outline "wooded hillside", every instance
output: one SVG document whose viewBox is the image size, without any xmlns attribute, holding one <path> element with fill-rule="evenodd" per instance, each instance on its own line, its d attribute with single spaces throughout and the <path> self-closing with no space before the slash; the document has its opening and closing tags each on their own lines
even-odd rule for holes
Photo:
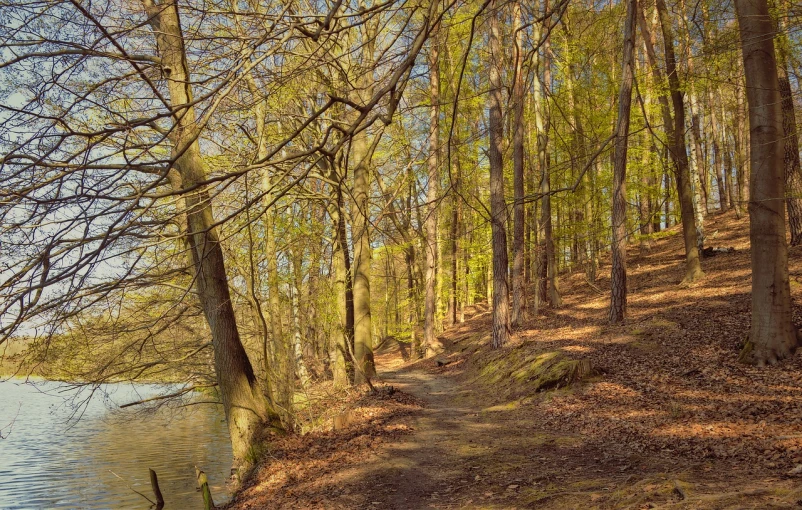
<svg viewBox="0 0 802 510">
<path fill-rule="evenodd" d="M 802 245 L 802 178 L 797 117 L 802 107 L 802 10 L 786 0 L 588 2 L 581 0 L 388 2 L 265 2 L 196 0 L 0 1 L 0 350 L 24 335 L 33 345 L 13 360 L 26 366 L 52 366 L 52 377 L 91 384 L 120 380 L 178 380 L 177 400 L 195 389 L 215 390 L 226 415 L 239 468 L 252 466 L 263 429 L 293 432 L 312 385 L 329 380 L 340 391 L 375 380 L 374 348 L 390 340 L 404 346 L 412 358 L 438 356 L 445 347 L 438 335 L 465 320 L 467 309 L 485 301 L 490 308 L 489 343 L 501 355 L 571 301 L 577 275 L 602 299 L 606 323 L 628 327 L 641 318 L 631 294 L 647 287 L 626 255 L 635 248 L 645 255 L 678 224 L 683 258 L 666 260 L 648 275 L 670 285 L 678 303 L 712 283 L 705 271 L 728 256 L 726 239 L 717 238 L 715 222 L 722 217 L 749 225 L 749 245 L 734 248 L 750 254 L 751 296 L 737 354 L 740 362 L 763 367 L 791 358 L 799 342 L 791 300 L 788 246 Z M 695 332 L 722 334 L 715 324 L 701 321 Z"/>
</svg>

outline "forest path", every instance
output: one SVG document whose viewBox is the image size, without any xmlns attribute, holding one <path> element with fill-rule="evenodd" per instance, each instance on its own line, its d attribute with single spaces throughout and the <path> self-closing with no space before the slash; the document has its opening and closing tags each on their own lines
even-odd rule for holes
<svg viewBox="0 0 802 510">
<path fill-rule="evenodd" d="M 601 480 L 597 453 L 574 448 L 581 440 L 570 436 L 547 434 L 534 429 L 532 424 L 506 406 L 486 407 L 472 393 L 472 389 L 454 373 L 420 366 L 382 369 L 380 361 L 378 379 L 396 389 L 416 397 L 425 403 L 424 409 L 413 419 L 412 433 L 392 442 L 381 445 L 365 463 L 342 470 L 338 477 L 344 493 L 352 495 L 352 508 L 413 509 L 476 508 L 550 508 L 551 495 L 557 485 L 572 493 L 577 482 L 583 483 L 581 493 L 587 496 L 596 490 L 607 491 L 618 483 L 629 481 L 633 462 L 627 458 L 607 459 L 605 467 L 613 469 L 613 476 L 605 475 Z"/>
<path fill-rule="evenodd" d="M 343 493 L 327 501 L 324 507 L 379 509 L 447 509 L 466 508 L 499 509 L 535 508 L 544 509 L 619 509 L 672 508 L 695 509 L 790 508 L 802 505 L 799 489 L 792 481 L 777 479 L 755 479 L 723 462 L 719 466 L 725 472 L 718 472 L 710 462 L 695 461 L 668 453 L 640 453 L 612 442 L 601 444 L 589 442 L 585 437 L 542 426 L 542 416 L 531 415 L 538 410 L 513 402 L 492 406 L 459 367 L 436 367 L 432 361 L 405 366 L 387 356 L 378 356 L 377 361 L 380 382 L 424 401 L 424 408 L 412 418 L 412 433 L 380 445 L 365 462 L 342 470 L 338 476 Z"/>
<path fill-rule="evenodd" d="M 471 503 L 467 488 L 473 487 L 483 479 L 487 462 L 481 463 L 476 458 L 481 452 L 486 453 L 497 448 L 512 437 L 502 424 L 480 420 L 481 413 L 469 399 L 470 390 L 462 389 L 453 378 L 418 367 L 384 370 L 380 368 L 379 379 L 393 388 L 412 395 L 423 401 L 425 406 L 412 424 L 413 433 L 396 442 L 382 445 L 367 462 L 342 474 L 343 482 L 354 481 L 350 492 L 360 494 L 367 507 L 402 509 L 446 508 L 463 506 Z"/>
<path fill-rule="evenodd" d="M 399 390 L 412 395 L 425 402 L 425 407 L 413 424 L 414 433 L 401 442 L 387 445 L 378 453 L 373 463 L 381 468 L 376 470 L 371 466 L 365 466 L 368 478 L 372 479 L 367 495 L 371 503 L 380 502 L 382 508 L 439 508 L 453 499 L 453 494 L 473 482 L 477 474 L 477 466 L 468 465 L 461 456 L 467 448 L 478 447 L 483 442 L 479 439 L 488 436 L 487 424 L 477 422 L 477 412 L 472 406 L 462 405 L 467 390 L 461 390 L 454 380 L 419 368 L 391 370 L 380 373 L 381 380 Z"/>
</svg>

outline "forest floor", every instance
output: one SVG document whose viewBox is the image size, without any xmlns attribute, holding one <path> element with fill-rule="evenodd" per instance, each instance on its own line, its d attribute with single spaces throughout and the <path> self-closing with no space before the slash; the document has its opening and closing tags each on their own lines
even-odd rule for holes
<svg viewBox="0 0 802 510">
<path fill-rule="evenodd" d="M 234 509 L 289 508 L 361 508 L 394 509 L 500 508 L 611 509 L 679 508 L 687 509 L 802 508 L 802 355 L 765 369 L 738 364 L 738 352 L 749 325 L 750 264 L 747 221 L 730 213 L 707 218 L 708 246 L 733 247 L 736 251 L 703 260 L 706 279 L 687 288 L 678 285 L 685 273 L 681 238 L 673 228 L 645 249 L 634 245 L 629 252 L 629 311 L 626 326 L 607 325 L 609 265 L 599 270 L 604 276 L 589 284 L 581 272 L 561 275 L 564 306 L 533 319 L 516 331 L 513 343 L 501 350 L 490 350 L 490 314 L 485 305 L 474 306 L 470 318 L 442 334 L 446 350 L 439 358 L 412 363 L 404 361 L 403 345 L 389 341 L 377 353 L 379 380 L 376 393 L 358 389 L 343 397 L 323 390 L 309 412 L 324 416 L 310 425 L 309 432 L 273 441 L 269 452 L 227 508 Z M 595 371 L 580 381 L 555 389 L 537 388 L 538 375 L 530 369 L 546 356 L 589 361 Z M 790 249 L 791 286 L 797 325 L 802 321 L 802 248 Z"/>
</svg>

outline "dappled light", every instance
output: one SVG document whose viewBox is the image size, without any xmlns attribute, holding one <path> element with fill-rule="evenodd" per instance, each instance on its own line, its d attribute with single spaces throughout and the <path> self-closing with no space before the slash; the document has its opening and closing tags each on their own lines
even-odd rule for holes
<svg viewBox="0 0 802 510">
<path fill-rule="evenodd" d="M 179 502 L 186 508 L 275 509 L 697 509 L 786 508 L 802 505 L 802 254 L 802 170 L 799 123 L 802 103 L 802 11 L 793 0 L 472 0 L 418 1 L 0 0 L 0 392 L 30 378 L 63 392 L 75 434 L 51 442 L 47 408 L 17 394 L 0 407 L 0 508 L 128 508 L 133 500 L 161 510 Z M 143 427 L 119 438 L 88 420 L 132 415 L 165 432 Z M 202 408 L 203 421 L 159 419 Z M 116 386 L 134 390 L 123 403 L 108 397 Z M 88 459 L 73 476 L 71 460 L 76 453 Z"/>
<path fill-rule="evenodd" d="M 490 349 L 490 317 L 481 311 L 445 332 L 441 338 L 448 348 L 439 363 L 436 358 L 405 365 L 398 347 L 383 348 L 377 356 L 379 371 L 378 407 L 357 404 L 361 442 L 352 439 L 354 431 L 311 433 L 302 440 L 308 452 L 331 451 L 327 461 L 314 460 L 318 454 L 300 453 L 295 464 L 315 466 L 295 480 L 266 473 L 295 470 L 283 461 L 266 460 L 265 474 L 257 473 L 255 485 L 240 494 L 231 508 L 304 507 L 458 508 L 462 507 L 639 508 L 637 504 L 684 504 L 683 508 L 759 507 L 793 505 L 802 495 L 797 479 L 782 477 L 802 461 L 802 367 L 798 358 L 767 371 L 737 363 L 737 347 L 747 324 L 748 279 L 739 278 L 749 266 L 748 252 L 742 251 L 705 261 L 706 280 L 690 288 L 678 287 L 680 261 L 665 263 L 681 251 L 681 239 L 672 237 L 654 242 L 650 253 L 630 252 L 632 264 L 643 269 L 632 276 L 631 317 L 624 326 L 608 326 L 602 310 L 605 298 L 583 283 L 583 274 L 563 274 L 565 307 L 549 311 L 515 332 L 515 341 L 501 352 Z M 555 352 L 589 361 L 595 370 L 578 381 L 542 392 L 533 391 L 536 373 L 518 374 L 519 361 Z M 740 247 L 745 235 L 745 221 L 726 215 L 710 219 L 710 224 Z M 398 403 L 384 396 L 388 387 L 417 395 L 423 408 L 413 406 L 398 414 Z M 802 270 L 802 262 L 794 262 L 791 271 Z"/>
</svg>

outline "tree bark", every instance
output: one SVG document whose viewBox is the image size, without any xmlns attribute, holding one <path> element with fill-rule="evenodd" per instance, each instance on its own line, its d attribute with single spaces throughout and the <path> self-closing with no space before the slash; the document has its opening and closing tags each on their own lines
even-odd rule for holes
<svg viewBox="0 0 802 510">
<path fill-rule="evenodd" d="M 425 261 L 426 265 L 425 278 L 424 327 L 424 348 L 426 357 L 431 357 L 443 350 L 442 344 L 437 340 L 435 324 L 437 312 L 436 302 L 438 241 L 437 237 L 438 215 L 438 200 L 440 172 L 439 125 L 440 103 L 439 80 L 439 51 L 436 32 L 430 39 L 430 47 L 428 55 L 429 77 L 430 118 L 428 142 L 429 148 L 428 169 L 427 203 L 425 225 Z"/>
<path fill-rule="evenodd" d="M 508 268 L 506 222 L 506 204 L 504 198 L 504 182 L 502 152 L 503 130 L 502 112 L 503 104 L 500 68 L 503 60 L 499 22 L 500 13 L 498 0 L 492 0 L 490 6 L 490 35 L 489 39 L 490 59 L 489 71 L 490 91 L 489 118 L 489 146 L 490 188 L 493 273 L 493 317 L 492 348 L 500 348 L 509 342 L 510 330 L 509 295 L 507 276 Z"/>
<path fill-rule="evenodd" d="M 749 339 L 741 355 L 741 359 L 759 365 L 772 364 L 793 354 L 797 346 L 797 335 L 792 321 L 785 224 L 785 186 L 783 158 L 784 154 L 781 98 L 773 40 L 774 31 L 766 0 L 735 0 L 743 55 L 749 118 L 752 169 L 749 204 L 752 278 L 752 312 Z"/>
<path fill-rule="evenodd" d="M 352 237 L 354 246 L 353 285 L 354 313 L 354 353 L 355 363 L 354 384 L 365 383 L 375 375 L 373 355 L 371 305 L 371 252 L 369 226 L 369 205 L 368 200 L 370 185 L 371 150 L 369 146 L 366 133 L 362 131 L 354 136 L 352 143 L 352 156 L 354 164 L 353 177 L 354 207 L 352 213 Z"/>
<path fill-rule="evenodd" d="M 624 30 L 622 77 L 619 99 L 618 115 L 615 138 L 612 210 L 612 236 L 611 301 L 609 319 L 612 324 L 622 323 L 625 319 L 627 300 L 626 252 L 627 242 L 626 215 L 626 168 L 634 67 L 635 26 L 637 7 L 637 0 L 627 0 L 627 14 Z"/>
<path fill-rule="evenodd" d="M 684 102 L 677 72 L 671 21 L 664 0 L 656 0 L 663 36 L 669 85 L 674 112 L 673 138 L 670 149 L 675 166 L 675 175 L 681 210 L 683 232 L 686 254 L 686 275 L 681 283 L 689 284 L 702 278 L 704 274 L 701 268 L 699 251 L 697 245 L 697 228 L 694 216 L 693 193 L 691 187 L 691 180 L 684 134 L 685 126 Z"/>
<path fill-rule="evenodd" d="M 303 344 L 300 315 L 300 285 L 301 279 L 299 258 L 292 261 L 294 277 L 294 282 L 290 289 L 291 295 L 291 304 L 294 329 L 292 343 L 292 353 L 293 357 L 294 373 L 298 378 L 302 389 L 308 389 L 310 382 L 310 377 L 303 358 Z"/>
<path fill-rule="evenodd" d="M 151 0 L 142 0 L 156 39 L 159 53 L 166 76 L 175 127 L 171 136 L 173 165 L 180 177 L 180 186 L 175 191 L 183 194 L 186 212 L 187 234 L 195 275 L 195 283 L 200 303 L 211 332 L 218 386 L 231 438 L 235 464 L 240 469 L 248 468 L 256 435 L 266 421 L 276 417 L 269 407 L 241 341 L 230 296 L 222 248 L 212 212 L 211 199 L 208 189 L 200 184 L 206 180 L 207 172 L 197 139 L 199 129 L 194 113 L 191 83 L 176 0 L 166 0 L 157 5 Z"/>
<path fill-rule="evenodd" d="M 724 141 L 720 139 L 721 130 L 716 109 L 716 103 L 714 94 L 711 88 L 708 95 L 711 124 L 712 147 L 714 154 L 714 165 L 719 196 L 719 208 L 722 213 L 729 208 L 729 196 L 727 188 L 727 182 L 725 178 L 724 159 L 722 153 Z"/>
<path fill-rule="evenodd" d="M 782 121 L 784 141 L 784 162 L 787 210 L 791 238 L 790 243 L 793 247 L 802 244 L 802 168 L 800 168 L 799 141 L 796 124 L 795 106 L 787 70 L 787 62 L 782 51 L 779 52 L 781 58 L 778 67 L 778 76 L 782 105 Z"/>
<path fill-rule="evenodd" d="M 513 31 L 515 35 L 514 66 L 514 78 L 512 94 L 513 122 L 512 126 L 513 136 L 513 181 L 514 194 L 513 217 L 513 239 L 512 252 L 513 256 L 512 279 L 512 314 L 511 321 L 513 326 L 520 326 L 525 319 L 526 309 L 526 298 L 524 286 L 525 274 L 525 256 L 524 237 L 525 233 L 524 212 L 524 129 L 523 121 L 524 99 L 523 56 L 523 37 L 521 7 L 520 2 L 516 2 L 513 7 Z"/>
<path fill-rule="evenodd" d="M 563 305 L 559 289 L 558 272 L 553 231 L 550 180 L 550 155 L 547 150 L 549 131 L 551 127 L 549 111 L 545 104 L 548 99 L 551 89 L 551 54 L 550 37 L 547 33 L 543 44 L 544 60 L 544 73 L 542 98 L 543 114 L 543 124 L 542 139 L 539 135 L 539 144 L 542 140 L 543 172 L 542 190 L 543 195 L 542 204 L 542 217 L 547 271 L 548 281 L 547 297 L 551 308 L 559 308 Z M 547 13 L 549 9 L 548 0 L 544 4 L 544 9 Z M 550 18 L 544 19 L 544 25 L 549 22 Z"/>
<path fill-rule="evenodd" d="M 375 366 L 373 356 L 371 301 L 371 264 L 372 252 L 370 240 L 370 209 L 369 198 L 371 183 L 372 159 L 377 140 L 370 144 L 366 130 L 361 130 L 354 135 L 351 141 L 351 150 L 350 159 L 353 170 L 353 199 L 351 232 L 354 262 L 352 268 L 352 277 L 354 308 L 354 381 L 356 385 L 370 381 L 375 375 Z M 375 45 L 377 26 L 374 21 L 368 20 L 362 25 L 361 36 L 363 41 L 361 47 L 362 62 L 358 69 L 356 98 L 359 103 L 373 96 L 375 86 L 372 67 L 375 57 Z"/>
<path fill-rule="evenodd" d="M 695 93 L 691 91 L 688 95 L 689 111 L 691 118 L 691 147 L 689 151 L 689 172 L 693 193 L 693 200 L 697 232 L 697 245 L 701 252 L 704 242 L 704 216 L 710 213 L 710 196 L 708 182 L 708 175 L 706 167 L 706 160 L 701 141 L 701 130 Z"/>
<path fill-rule="evenodd" d="M 451 222 L 449 230 L 449 281 L 450 285 L 448 294 L 449 298 L 447 310 L 447 319 L 450 326 L 452 326 L 458 322 L 459 295 L 458 288 L 459 276 L 458 272 L 460 243 L 458 237 L 461 231 L 460 224 L 461 217 L 460 210 L 461 205 L 459 196 L 461 184 L 461 171 L 459 157 L 455 154 L 452 165 L 453 191 L 451 195 Z"/>
<path fill-rule="evenodd" d="M 348 385 L 350 381 L 348 367 L 350 360 L 349 352 L 352 339 L 353 325 L 353 298 L 351 294 L 350 262 L 345 221 L 343 207 L 342 187 L 336 175 L 332 175 L 338 184 L 331 189 L 333 195 L 329 208 L 334 234 L 333 247 L 334 291 L 336 295 L 336 305 L 338 317 L 338 326 L 332 347 L 332 367 L 334 386 L 343 387 Z"/>
<path fill-rule="evenodd" d="M 735 127 L 734 140 L 736 175 L 736 180 L 737 200 L 735 209 L 737 218 L 741 218 L 743 214 L 742 207 L 746 202 L 748 197 L 746 176 L 748 164 L 748 159 L 745 155 L 747 152 L 747 139 L 745 121 L 744 117 L 745 113 L 745 88 L 740 80 L 736 87 L 736 99 L 737 109 L 734 118 Z M 737 66 L 739 70 L 742 66 Z M 742 76 L 744 73 L 738 73 Z M 737 62 L 741 62 L 740 58 Z"/>
</svg>

